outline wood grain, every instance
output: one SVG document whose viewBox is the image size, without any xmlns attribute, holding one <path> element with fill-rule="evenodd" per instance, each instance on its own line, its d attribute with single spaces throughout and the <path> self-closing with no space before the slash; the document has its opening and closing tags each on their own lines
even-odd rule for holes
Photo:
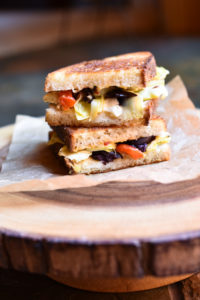
<svg viewBox="0 0 200 300">
<path fill-rule="evenodd" d="M 146 275 L 161 276 L 169 276 L 197 272 L 200 268 L 200 205 L 199 188 L 200 178 L 192 180 L 165 185 L 153 182 L 111 182 L 88 188 L 81 188 L 64 190 L 46 191 L 0 193 L 0 267 L 29 272 L 74 279 L 109 278 L 139 278 Z"/>
<path fill-rule="evenodd" d="M 6 270 L 0 269 L 0 299 L 5 300 L 9 300 L 13 299 L 18 300 L 56 300 L 72 299 L 75 300 L 97 300 L 101 299 L 106 300 L 155 300 L 183 300 L 181 288 L 181 284 L 175 284 L 171 286 L 140 292 L 118 293 L 101 293 L 84 291 L 79 289 L 75 289 L 64 285 L 50 279 L 45 276 L 25 273 L 11 270 Z M 180 298 L 176 297 L 175 298 L 176 294 L 180 295 Z"/>
</svg>

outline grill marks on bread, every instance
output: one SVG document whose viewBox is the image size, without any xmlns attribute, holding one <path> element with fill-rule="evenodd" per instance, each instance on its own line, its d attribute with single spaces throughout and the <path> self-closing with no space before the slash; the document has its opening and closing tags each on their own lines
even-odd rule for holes
<svg viewBox="0 0 200 300">
<path fill-rule="evenodd" d="M 111 57 L 100 60 L 93 60 L 69 66 L 48 74 L 45 84 L 45 92 L 64 90 L 68 90 L 79 91 L 84 88 L 92 88 L 96 86 L 100 88 L 104 88 L 112 86 L 144 88 L 147 82 L 151 80 L 156 74 L 156 64 L 154 56 L 149 52 L 137 52 Z"/>
</svg>

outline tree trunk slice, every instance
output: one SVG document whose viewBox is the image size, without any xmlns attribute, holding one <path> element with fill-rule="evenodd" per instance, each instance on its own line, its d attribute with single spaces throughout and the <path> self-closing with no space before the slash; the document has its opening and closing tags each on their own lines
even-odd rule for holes
<svg viewBox="0 0 200 300">
<path fill-rule="evenodd" d="M 94 280 L 105 279 L 105 289 L 108 281 L 114 279 L 113 287 L 118 279 L 128 291 L 123 281 L 128 278 L 130 290 L 136 289 L 136 279 L 140 290 L 139 278 L 142 278 L 141 282 L 144 289 L 158 286 L 188 277 L 190 273 L 199 272 L 200 266 L 200 178 L 175 183 L 163 184 L 152 182 L 110 182 L 87 188 L 76 188 L 51 191 L 5 192 L 0 194 L 0 267 L 36 273 L 46 274 L 55 279 L 73 284 Z M 5 153 L 10 140 L 12 127 L 0 128 L 0 157 L 5 157 Z M 149 278 L 153 279 L 154 284 L 149 284 Z M 147 276 L 146 285 L 143 276 Z"/>
<path fill-rule="evenodd" d="M 106 279 L 105 278 L 99 279 L 75 279 L 56 276 L 49 275 L 49 277 L 59 282 L 69 286 L 83 290 L 87 290 L 95 292 L 112 292 L 112 293 L 116 292 L 120 293 L 125 292 L 130 292 L 150 290 L 155 288 L 162 287 L 173 284 L 180 281 L 192 276 L 190 274 L 186 274 L 182 275 L 176 276 L 161 277 L 149 276 L 145 276 L 142 278 L 128 278 Z M 169 300 L 176 300 L 172 298 L 169 297 Z"/>
<path fill-rule="evenodd" d="M 185 300 L 199 300 L 200 298 L 200 273 L 199 273 L 197 274 L 196 274 L 184 281 L 183 282 L 183 287 L 182 289 L 184 297 Z"/>
</svg>

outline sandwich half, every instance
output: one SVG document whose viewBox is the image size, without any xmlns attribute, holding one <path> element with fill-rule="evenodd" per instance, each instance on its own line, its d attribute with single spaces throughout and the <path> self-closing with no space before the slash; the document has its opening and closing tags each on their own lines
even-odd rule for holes
<svg viewBox="0 0 200 300">
<path fill-rule="evenodd" d="M 169 160 L 170 156 L 170 149 L 169 145 L 170 137 L 163 119 L 157 117 L 150 120 L 148 125 L 135 126 L 129 127 L 124 127 L 90 128 L 71 128 L 62 126 L 53 128 L 55 131 L 50 132 L 49 141 L 49 146 L 52 147 L 57 156 L 64 162 L 68 174 L 78 174 L 76 173 L 91 174 L 112 171 L 120 169 Z"/>
<path fill-rule="evenodd" d="M 50 103 L 46 113 L 46 120 L 50 126 L 91 127 L 122 126 L 132 126 L 145 125 L 152 116 L 158 100 L 167 97 L 167 92 L 164 81 L 166 76 L 169 72 L 165 69 L 161 67 L 157 67 L 154 56 L 149 52 L 137 52 L 103 59 L 84 62 L 63 68 L 49 74 L 46 78 L 44 102 Z"/>
</svg>

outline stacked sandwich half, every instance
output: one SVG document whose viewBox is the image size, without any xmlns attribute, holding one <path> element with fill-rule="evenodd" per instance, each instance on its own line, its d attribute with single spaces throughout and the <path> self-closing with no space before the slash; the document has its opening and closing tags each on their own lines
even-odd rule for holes
<svg viewBox="0 0 200 300">
<path fill-rule="evenodd" d="M 155 109 L 159 100 L 164 98 L 167 94 L 164 81 L 168 71 L 161 67 L 157 67 L 154 57 L 150 52 L 138 52 L 119 56 L 85 62 L 69 66 L 51 73 L 46 77 L 44 101 L 50 103 L 46 113 L 46 120 L 52 129 L 49 135 L 49 144 L 53 149 L 57 156 L 63 160 L 69 174 L 78 173 L 83 173 L 87 174 L 105 172 L 114 170 L 168 160 L 170 155 L 169 138 L 164 120 L 155 115 Z"/>
</svg>

